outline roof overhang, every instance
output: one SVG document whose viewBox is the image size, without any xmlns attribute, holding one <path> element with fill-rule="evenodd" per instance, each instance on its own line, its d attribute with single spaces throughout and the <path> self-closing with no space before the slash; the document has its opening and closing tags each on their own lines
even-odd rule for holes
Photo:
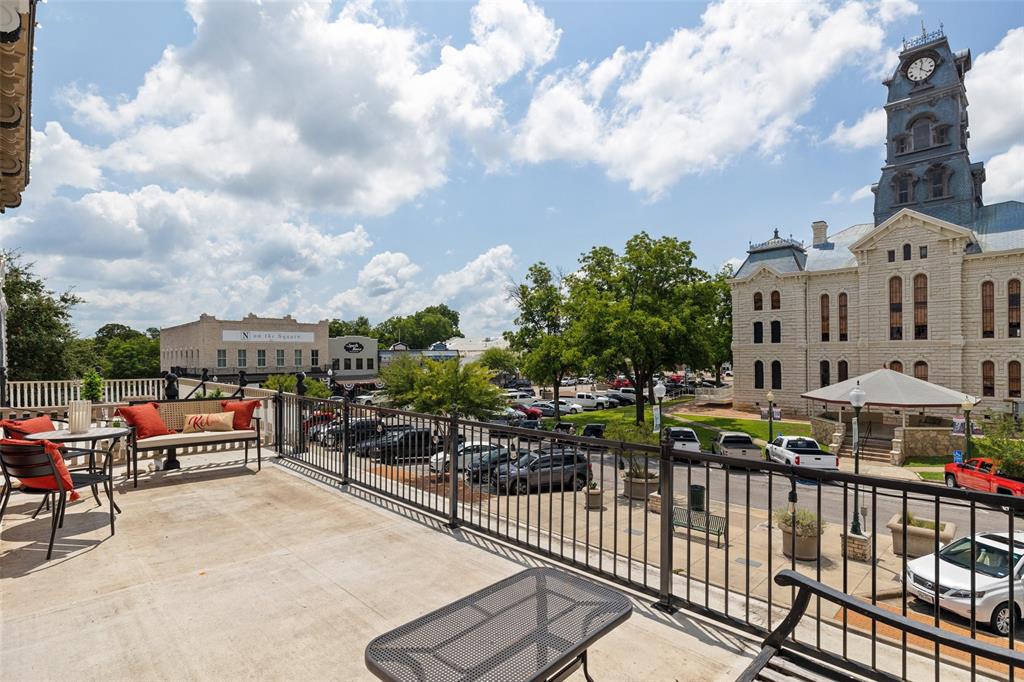
<svg viewBox="0 0 1024 682">
<path fill-rule="evenodd" d="M 917 227 L 922 226 L 931 230 L 948 239 L 959 238 L 976 241 L 976 237 L 971 229 L 960 226 L 905 207 L 893 215 L 855 243 L 850 246 L 851 251 L 861 251 L 869 248 L 891 230 L 910 225 Z"/>
<path fill-rule="evenodd" d="M 31 93 L 36 0 L 0 0 L 0 212 L 20 205 L 25 188 L 29 182 L 31 127 Z"/>
</svg>

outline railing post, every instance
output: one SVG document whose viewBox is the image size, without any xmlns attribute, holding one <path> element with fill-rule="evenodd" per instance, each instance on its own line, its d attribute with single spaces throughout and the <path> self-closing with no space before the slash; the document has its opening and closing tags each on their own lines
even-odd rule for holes
<svg viewBox="0 0 1024 682">
<path fill-rule="evenodd" d="M 283 440 L 284 423 L 283 394 L 282 389 L 278 386 L 277 393 L 273 398 L 275 406 L 275 447 L 279 457 L 283 454 Z"/>
<path fill-rule="evenodd" d="M 673 530 L 672 519 L 674 499 L 674 484 L 672 456 L 673 443 L 668 437 L 668 428 L 662 430 L 660 446 L 659 471 L 661 501 L 660 522 L 660 558 L 659 573 L 660 577 L 659 598 L 654 607 L 668 613 L 674 613 L 677 609 L 673 603 L 672 585 L 673 573 Z"/>
<path fill-rule="evenodd" d="M 297 417 L 298 439 L 298 453 L 306 453 L 305 439 L 304 416 L 304 397 L 306 393 L 306 388 L 304 382 L 306 375 L 302 371 L 296 373 L 296 396 Z"/>
<path fill-rule="evenodd" d="M 453 405 L 451 413 L 449 427 L 449 433 L 447 441 L 450 487 L 450 506 L 448 528 L 458 528 L 459 523 L 458 508 L 458 469 L 456 459 L 457 455 L 459 423 L 457 409 Z"/>
<path fill-rule="evenodd" d="M 342 437 L 341 441 L 342 447 L 341 451 L 342 459 L 342 485 L 347 484 L 349 477 L 349 451 L 350 405 L 349 400 L 346 396 L 342 401 L 342 410 L 343 414 L 342 427 Z"/>
</svg>

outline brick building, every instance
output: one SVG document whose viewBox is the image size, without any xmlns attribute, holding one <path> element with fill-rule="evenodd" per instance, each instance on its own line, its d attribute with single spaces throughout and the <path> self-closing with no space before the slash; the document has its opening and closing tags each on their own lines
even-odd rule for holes
<svg viewBox="0 0 1024 682">
<path fill-rule="evenodd" d="M 202 314 L 197 321 L 161 329 L 160 342 L 161 371 L 173 367 L 184 367 L 188 374 L 199 374 L 204 367 L 213 375 L 232 376 L 241 368 L 254 375 L 294 373 L 300 371 L 310 372 L 329 365 L 328 346 L 329 324 L 326 319 L 316 323 L 300 323 L 288 315 L 282 318 L 259 317 L 251 313 L 241 320 L 219 320 L 212 315 Z"/>
<path fill-rule="evenodd" d="M 734 401 L 739 406 L 764 405 L 769 388 L 783 406 L 803 413 L 808 408 L 800 394 L 884 366 L 983 398 L 980 409 L 1019 409 L 1024 342 L 1021 336 L 1021 287 L 1024 280 L 1024 203 L 1014 200 L 986 206 L 982 200 L 983 164 L 970 162 L 967 146 L 967 102 L 963 76 L 971 67 L 970 51 L 952 52 L 944 35 L 938 31 L 904 45 L 898 69 L 887 81 L 887 157 L 879 183 L 871 187 L 875 195 L 874 222 L 856 225 L 831 235 L 824 221 L 813 223 L 811 245 L 778 236 L 750 247 L 732 282 Z"/>
</svg>

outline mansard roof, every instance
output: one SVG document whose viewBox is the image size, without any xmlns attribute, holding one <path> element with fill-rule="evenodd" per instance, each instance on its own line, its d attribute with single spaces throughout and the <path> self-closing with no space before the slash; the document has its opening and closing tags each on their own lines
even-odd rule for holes
<svg viewBox="0 0 1024 682">
<path fill-rule="evenodd" d="M 1024 249 L 1024 202 L 1016 201 L 1008 201 L 984 206 L 979 209 L 978 218 L 974 226 L 978 247 L 977 251 L 988 252 Z"/>
</svg>

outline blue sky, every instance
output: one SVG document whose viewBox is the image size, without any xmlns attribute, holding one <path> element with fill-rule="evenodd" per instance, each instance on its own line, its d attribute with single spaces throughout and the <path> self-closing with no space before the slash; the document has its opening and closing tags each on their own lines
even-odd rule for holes
<svg viewBox="0 0 1024 682">
<path fill-rule="evenodd" d="M 713 271 L 774 229 L 807 240 L 812 220 L 825 219 L 834 230 L 871 219 L 872 201 L 865 188 L 877 180 L 882 159 L 884 76 L 895 68 L 900 39 L 943 24 L 954 50 L 971 48 L 976 68 L 968 77 L 973 159 L 988 163 L 988 201 L 1024 198 L 1024 3 L 870 1 L 825 3 L 559 2 L 402 3 L 97 2 L 52 0 L 39 8 L 34 84 L 32 181 L 22 206 L 0 219 L 3 246 L 21 249 L 58 288 L 72 286 L 87 299 L 75 319 L 84 334 L 111 320 L 142 326 L 177 324 L 206 312 L 222 316 L 291 313 L 303 320 L 366 314 L 374 321 L 443 300 L 463 311 L 464 331 L 481 335 L 506 329 L 514 314 L 503 291 L 537 259 L 570 271 L 579 253 L 599 243 L 618 247 L 638 229 L 690 239 L 702 267 Z"/>
</svg>

